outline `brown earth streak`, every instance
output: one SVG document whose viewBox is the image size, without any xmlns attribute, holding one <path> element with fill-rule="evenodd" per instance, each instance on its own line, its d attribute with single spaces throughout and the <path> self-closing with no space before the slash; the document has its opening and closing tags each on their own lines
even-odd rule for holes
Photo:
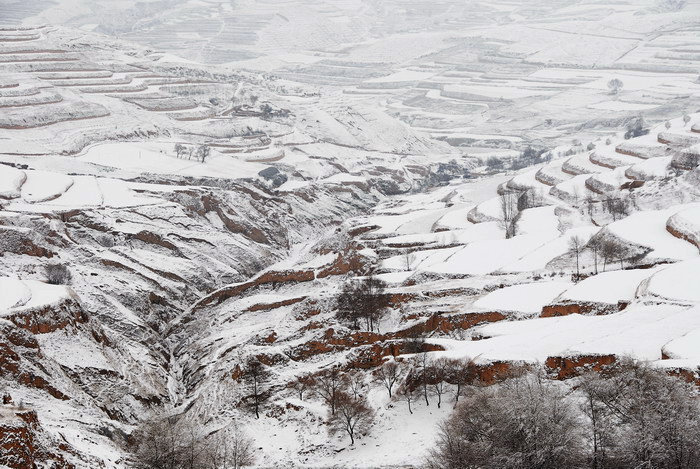
<svg viewBox="0 0 700 469">
<path fill-rule="evenodd" d="M 583 302 L 581 303 L 567 303 L 548 305 L 544 307 L 539 317 L 544 318 L 565 316 L 573 314 L 592 315 L 604 315 L 614 313 L 624 309 L 621 306 L 602 303 L 593 303 Z"/>
<path fill-rule="evenodd" d="M 88 316 L 77 301 L 73 299 L 69 299 L 57 305 L 55 304 L 21 311 L 5 316 L 17 326 L 34 334 L 41 334 L 54 332 L 79 323 L 87 323 L 89 319 Z"/>
<path fill-rule="evenodd" d="M 619 149 L 621 148 L 616 147 L 614 152 L 624 155 L 631 156 L 639 158 L 643 160 L 645 159 L 643 154 L 636 152 L 635 152 L 631 150 Z"/>
<path fill-rule="evenodd" d="M 392 335 L 396 338 L 408 338 L 434 331 L 439 331 L 443 333 L 448 333 L 455 330 L 467 330 L 480 324 L 501 321 L 508 317 L 500 312 L 489 312 L 487 313 L 472 313 L 454 314 L 447 316 L 436 314 L 432 316 L 425 322 L 397 332 Z"/>
<path fill-rule="evenodd" d="M 239 295 L 252 288 L 267 284 L 298 283 L 311 281 L 315 279 L 315 272 L 311 270 L 304 271 L 269 271 L 250 281 L 224 288 L 211 294 L 199 302 L 192 310 L 196 311 L 213 303 L 219 304 L 228 299 Z"/>
<path fill-rule="evenodd" d="M 694 385 L 700 387 L 700 376 L 696 370 L 685 368 L 673 368 L 671 369 L 667 369 L 666 371 L 669 375 L 680 379 L 686 382 Z"/>
<path fill-rule="evenodd" d="M 263 311 L 270 310 L 299 303 L 307 298 L 306 296 L 296 298 L 292 298 L 272 303 L 263 303 L 255 304 L 249 307 L 246 311 L 249 312 Z"/>
<path fill-rule="evenodd" d="M 556 374 L 556 379 L 562 380 L 578 376 L 586 372 L 591 371 L 601 372 L 605 367 L 612 365 L 616 362 L 616 356 L 613 354 L 607 354 L 603 355 L 584 355 L 567 357 L 559 356 L 549 356 L 545 362 L 546 369 L 551 373 Z"/>
<path fill-rule="evenodd" d="M 495 361 L 490 363 L 477 365 L 475 367 L 475 371 L 479 382 L 488 385 L 494 384 L 507 378 L 510 374 L 513 368 L 513 364 L 506 361 Z"/>
<path fill-rule="evenodd" d="M 666 231 L 675 237 L 681 239 L 690 243 L 694 245 L 700 249 L 700 240 L 694 238 L 686 234 L 682 233 L 678 231 L 668 224 L 666 226 Z"/>
<path fill-rule="evenodd" d="M 336 275 L 343 275 L 351 272 L 358 272 L 363 268 L 364 264 L 361 257 L 353 253 L 349 253 L 347 254 L 339 254 L 333 263 L 325 267 L 317 274 L 317 278 L 323 278 Z"/>
</svg>

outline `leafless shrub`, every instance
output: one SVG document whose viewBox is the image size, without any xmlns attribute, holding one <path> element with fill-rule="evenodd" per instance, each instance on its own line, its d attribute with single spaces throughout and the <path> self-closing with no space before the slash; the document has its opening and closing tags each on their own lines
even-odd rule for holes
<svg viewBox="0 0 700 469">
<path fill-rule="evenodd" d="M 103 247 L 108 248 L 114 247 L 115 245 L 115 241 L 113 236 L 109 234 L 105 233 L 104 234 L 100 234 L 95 237 L 96 242 Z"/>
<path fill-rule="evenodd" d="M 44 269 L 47 280 L 49 284 L 56 285 L 64 285 L 69 284 L 72 278 L 72 274 L 68 268 L 65 264 L 57 263 L 52 263 L 46 265 Z"/>
</svg>

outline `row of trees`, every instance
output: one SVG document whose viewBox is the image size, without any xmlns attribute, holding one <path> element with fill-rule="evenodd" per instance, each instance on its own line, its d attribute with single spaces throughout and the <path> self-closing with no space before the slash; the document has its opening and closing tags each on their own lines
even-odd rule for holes
<svg viewBox="0 0 700 469">
<path fill-rule="evenodd" d="M 192 146 L 188 147 L 180 143 L 176 143 L 174 149 L 177 158 L 182 158 L 187 157 L 190 161 L 193 157 L 202 163 L 210 156 L 211 150 L 209 146 L 205 145 L 201 145 L 197 147 Z"/>
<path fill-rule="evenodd" d="M 136 454 L 136 467 L 147 469 L 237 469 L 252 465 L 255 461 L 255 451 L 251 441 L 245 434 L 234 427 L 220 429 L 213 432 L 206 432 L 198 426 L 181 418 L 173 416 L 144 424 L 133 436 L 139 442 Z"/>
<path fill-rule="evenodd" d="M 606 271 L 608 266 L 613 262 L 620 262 L 620 269 L 624 268 L 625 261 L 632 262 L 637 262 L 644 256 L 644 252 L 635 252 L 628 246 L 608 236 L 597 236 L 587 239 L 579 235 L 573 235 L 568 242 L 568 252 L 575 258 L 576 266 L 576 276 L 580 277 L 581 258 L 586 252 L 590 252 L 593 257 L 595 274 L 599 273 L 599 260 L 602 261 L 603 271 Z"/>
<path fill-rule="evenodd" d="M 581 377 L 573 388 L 544 378 L 541 374 L 528 372 L 491 387 L 471 387 L 451 418 L 441 426 L 437 444 L 428 461 L 429 469 L 497 468 L 510 469 L 557 469 L 561 468 L 622 469 L 688 469 L 700 467 L 700 410 L 692 386 L 659 370 L 629 361 L 624 361 L 601 373 L 592 373 Z"/>
</svg>

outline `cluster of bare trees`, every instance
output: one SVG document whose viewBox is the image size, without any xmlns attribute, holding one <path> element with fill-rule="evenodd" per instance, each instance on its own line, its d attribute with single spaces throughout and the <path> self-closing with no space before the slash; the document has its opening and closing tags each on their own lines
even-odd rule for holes
<svg viewBox="0 0 700 469">
<path fill-rule="evenodd" d="M 431 398 L 435 398 L 437 407 L 441 407 L 444 396 L 451 394 L 456 405 L 462 395 L 466 386 L 474 383 L 477 378 L 476 368 L 470 359 L 449 359 L 442 357 L 430 361 L 428 353 L 424 352 L 406 361 L 403 366 L 405 379 L 397 391 L 397 397 L 407 403 L 409 412 L 413 413 L 411 404 L 418 400 L 424 401 L 426 406 L 430 406 Z"/>
<path fill-rule="evenodd" d="M 409 412 L 413 413 L 413 404 L 418 400 L 424 400 L 427 406 L 435 397 L 438 408 L 442 405 L 445 395 L 452 394 L 456 404 L 468 385 L 474 383 L 476 377 L 475 368 L 471 361 L 441 358 L 432 361 L 426 353 L 421 353 L 410 359 L 402 361 L 388 360 L 369 375 L 359 370 L 345 371 L 339 367 L 332 367 L 313 375 L 309 374 L 300 376 L 289 385 L 301 399 L 305 396 L 312 395 L 322 400 L 328 408 L 328 422 L 332 430 L 347 433 L 353 445 L 358 434 L 364 433 L 372 422 L 374 413 L 366 399 L 367 392 L 372 385 L 385 389 L 390 400 L 399 400 L 407 403 Z"/>
<path fill-rule="evenodd" d="M 314 375 L 307 374 L 300 376 L 288 386 L 296 391 L 301 399 L 307 391 L 324 402 L 328 408 L 328 422 L 332 431 L 347 433 L 353 445 L 358 435 L 364 433 L 372 422 L 374 414 L 366 399 L 364 391 L 366 387 L 364 374 L 358 370 L 347 372 L 336 366 L 324 370 Z"/>
<path fill-rule="evenodd" d="M 144 469 L 237 469 L 252 465 L 255 461 L 255 455 L 251 440 L 236 428 L 227 428 L 205 433 L 202 428 L 176 417 L 168 417 L 161 420 L 146 423 L 134 435 L 138 445 L 135 466 Z"/>
<path fill-rule="evenodd" d="M 428 461 L 428 468 L 453 469 L 471 468 L 554 469 L 562 468 L 623 469 L 643 468 L 684 469 L 700 467 L 700 409 L 691 386 L 656 369 L 629 361 L 623 361 L 604 372 L 584 375 L 573 389 L 559 382 L 552 382 L 536 372 L 524 373 L 493 387 L 472 387 L 451 418 L 441 426 L 437 443 Z"/>
<path fill-rule="evenodd" d="M 205 145 L 201 145 L 197 147 L 192 146 L 188 147 L 180 143 L 176 143 L 174 149 L 177 158 L 183 158 L 187 157 L 190 161 L 193 157 L 198 161 L 204 163 L 209 156 L 211 152 L 210 146 Z"/>
<path fill-rule="evenodd" d="M 579 235 L 573 235 L 568 242 L 568 252 L 575 258 L 576 264 L 576 270 L 575 279 L 583 278 L 580 271 L 581 263 L 580 259 L 587 250 L 591 253 L 594 263 L 594 273 L 598 274 L 599 268 L 599 262 L 602 262 L 602 266 L 603 272 L 607 270 L 608 265 L 614 262 L 620 262 L 620 269 L 624 268 L 625 261 L 633 262 L 638 261 L 643 257 L 644 253 L 636 253 L 631 250 L 630 247 L 608 236 L 595 236 L 589 239 L 585 239 Z"/>
<path fill-rule="evenodd" d="M 336 317 L 347 324 L 352 328 L 359 329 L 363 326 L 370 331 L 378 330 L 381 320 L 386 314 L 389 303 L 389 298 L 385 291 L 387 284 L 371 274 L 361 279 L 351 281 L 345 284 L 337 298 Z"/>
</svg>

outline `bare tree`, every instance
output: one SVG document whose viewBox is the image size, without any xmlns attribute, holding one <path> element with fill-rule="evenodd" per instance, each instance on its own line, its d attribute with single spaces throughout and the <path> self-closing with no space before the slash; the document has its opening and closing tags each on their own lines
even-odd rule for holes
<svg viewBox="0 0 700 469">
<path fill-rule="evenodd" d="M 333 429 L 345 431 L 351 439 L 351 445 L 354 445 L 357 434 L 363 432 L 372 423 L 373 413 L 367 404 L 365 398 L 354 398 L 344 393 L 339 393 L 337 400 L 337 412 L 330 415 L 330 422 Z"/>
<path fill-rule="evenodd" d="M 466 385 L 473 384 L 477 379 L 476 369 L 472 359 L 466 358 L 462 359 L 451 359 L 447 361 L 446 368 L 446 380 L 455 386 L 455 408 L 459 400 Z"/>
<path fill-rule="evenodd" d="M 65 264 L 57 263 L 47 264 L 44 268 L 46 277 L 49 284 L 56 285 L 65 285 L 71 282 L 72 276 L 71 272 Z"/>
<path fill-rule="evenodd" d="M 185 153 L 186 152 L 186 148 L 184 145 L 180 143 L 176 143 L 174 148 L 176 155 L 177 158 L 181 158 Z"/>
<path fill-rule="evenodd" d="M 183 449 L 182 444 L 184 437 L 184 428 L 178 422 L 177 417 L 168 417 L 152 422 L 147 422 L 138 429 L 136 433 L 136 438 L 139 443 L 137 451 L 137 457 L 140 464 L 147 468 L 161 469 L 160 468 L 168 469 L 180 467 Z"/>
<path fill-rule="evenodd" d="M 362 372 L 357 370 L 353 370 L 347 374 L 347 385 L 349 392 L 351 392 L 354 398 L 360 397 L 361 393 L 365 386 L 365 377 Z"/>
<path fill-rule="evenodd" d="M 428 354 L 427 352 L 422 352 L 418 357 L 417 365 L 416 370 L 418 372 L 418 376 L 424 399 L 426 403 L 426 406 L 429 406 L 429 398 L 428 400 L 429 393 L 428 389 L 429 385 L 429 375 L 430 371 L 429 367 Z"/>
<path fill-rule="evenodd" d="M 314 389 L 317 395 L 321 397 L 329 407 L 333 416 L 336 411 L 339 396 L 348 387 L 348 377 L 341 371 L 339 367 L 332 367 L 321 372 L 315 376 Z"/>
<path fill-rule="evenodd" d="M 690 385 L 676 378 L 668 376 L 664 371 L 627 359 L 623 359 L 602 373 L 585 375 L 581 380 L 580 390 L 585 398 L 583 412 L 590 418 L 586 429 L 593 444 L 593 467 L 602 469 L 623 468 L 663 468 L 686 469 L 700 467 L 700 409 L 695 397 L 695 389 Z"/>
<path fill-rule="evenodd" d="M 608 263 L 612 262 L 618 255 L 619 250 L 617 244 L 613 241 L 607 238 L 603 238 L 597 243 L 599 251 L 603 260 L 603 271 L 606 272 Z"/>
<path fill-rule="evenodd" d="M 370 275 L 358 281 L 353 281 L 345 284 L 342 289 L 337 301 L 337 311 L 336 316 L 341 320 L 349 323 L 351 327 L 358 328 L 361 322 L 365 323 L 367 330 L 372 331 L 379 327 L 379 323 L 386 313 L 386 309 L 389 303 L 388 295 L 385 294 L 386 283 L 378 279 L 372 275 Z"/>
<path fill-rule="evenodd" d="M 416 401 L 419 397 L 416 389 L 411 386 L 407 380 L 402 383 L 397 390 L 396 394 L 400 400 L 407 402 L 409 413 L 413 414 L 411 403 Z"/>
<path fill-rule="evenodd" d="M 569 253 L 575 256 L 576 262 L 576 278 L 579 279 L 580 277 L 580 256 L 583 251 L 587 242 L 579 235 L 575 235 L 569 238 L 568 245 Z"/>
<path fill-rule="evenodd" d="M 619 79 L 618 78 L 614 78 L 609 81 L 607 85 L 610 91 L 610 94 L 615 95 L 619 94 L 619 93 L 622 89 L 624 86 L 623 82 Z"/>
<path fill-rule="evenodd" d="M 390 399 L 392 396 L 392 390 L 397 381 L 399 380 L 402 374 L 402 370 L 399 364 L 395 361 L 390 361 L 383 364 L 375 373 L 375 380 L 386 388 Z"/>
<path fill-rule="evenodd" d="M 407 251 L 407 252 L 403 254 L 404 269 L 407 271 L 411 271 L 411 270 L 416 258 L 415 254 L 413 252 Z"/>
<path fill-rule="evenodd" d="M 437 407 L 441 408 L 442 398 L 443 394 L 447 391 L 447 382 L 446 382 L 448 370 L 450 363 L 446 358 L 442 357 L 433 361 L 428 368 L 428 376 L 427 378 L 430 384 L 431 391 L 437 398 Z"/>
<path fill-rule="evenodd" d="M 206 145 L 203 145 L 199 146 L 196 152 L 197 159 L 202 163 L 204 163 L 206 159 L 210 154 L 210 147 Z"/>
<path fill-rule="evenodd" d="M 499 195 L 500 200 L 501 216 L 500 222 L 505 231 L 506 239 L 509 239 L 515 236 L 516 228 L 516 219 L 518 212 L 517 205 L 518 207 L 518 196 L 517 192 L 511 191 L 505 191 Z"/>
<path fill-rule="evenodd" d="M 304 374 L 299 376 L 293 381 L 289 385 L 289 387 L 295 390 L 298 394 L 300 400 L 303 400 L 303 396 L 305 392 L 313 387 L 314 383 L 314 378 L 309 374 Z"/>
<path fill-rule="evenodd" d="M 260 407 L 269 396 L 266 388 L 267 382 L 270 376 L 270 373 L 266 366 L 255 357 L 251 357 L 247 362 L 243 372 L 243 380 L 247 383 L 250 394 L 247 398 L 251 400 L 250 404 L 254 411 L 256 418 L 259 418 L 260 411 Z"/>
</svg>

